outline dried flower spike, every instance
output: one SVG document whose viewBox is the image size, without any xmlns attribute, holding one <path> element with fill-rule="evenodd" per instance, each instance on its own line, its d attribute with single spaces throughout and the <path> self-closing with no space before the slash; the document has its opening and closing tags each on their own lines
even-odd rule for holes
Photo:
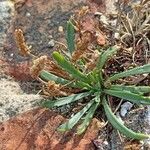
<svg viewBox="0 0 150 150">
<path fill-rule="evenodd" d="M 92 36 L 91 33 L 87 32 L 86 32 L 81 36 L 83 36 L 82 40 L 80 40 L 77 44 L 77 50 L 75 51 L 74 52 L 72 56 L 72 61 L 75 62 L 82 57 L 85 52 L 87 52 L 89 44 L 90 42 L 91 44 L 91 40 Z"/>
<path fill-rule="evenodd" d="M 47 60 L 47 56 L 41 56 L 41 57 L 33 61 L 33 65 L 30 69 L 30 73 L 33 78 L 39 77 L 38 76 L 40 73 L 44 68 L 45 64 Z"/>
<path fill-rule="evenodd" d="M 67 96 L 67 93 L 66 93 L 60 89 L 62 88 L 61 85 L 57 84 L 53 81 L 48 81 L 46 88 L 46 90 L 49 94 L 49 95 L 53 97 L 54 96 Z"/>
<path fill-rule="evenodd" d="M 28 46 L 26 45 L 22 30 L 20 29 L 16 29 L 15 32 L 15 36 L 17 45 L 19 49 L 19 53 L 23 56 L 28 56 L 30 54 L 30 50 Z"/>
<path fill-rule="evenodd" d="M 51 60 L 48 60 L 46 63 L 45 69 L 54 74 L 60 77 L 67 79 L 71 79 L 68 73 L 63 70 L 56 64 L 54 64 L 56 63 Z"/>
</svg>

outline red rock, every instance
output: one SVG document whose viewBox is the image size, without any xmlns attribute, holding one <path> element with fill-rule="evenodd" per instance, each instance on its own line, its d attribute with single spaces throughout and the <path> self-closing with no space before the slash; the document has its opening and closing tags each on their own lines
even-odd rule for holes
<svg viewBox="0 0 150 150">
<path fill-rule="evenodd" d="M 0 61 L 0 70 L 1 68 L 0 72 L 7 75 L 12 77 L 16 80 L 23 81 L 27 81 L 32 79 L 30 75 L 30 62 L 28 61 L 26 61 L 18 63 L 19 64 L 9 62 L 4 59 L 1 58 Z"/>
<path fill-rule="evenodd" d="M 96 24 L 94 19 L 93 16 L 88 15 L 84 17 L 82 23 L 82 29 L 83 31 L 87 31 L 94 32 L 95 30 L 95 26 Z"/>
<path fill-rule="evenodd" d="M 99 121 L 97 119 L 93 119 L 92 123 L 91 124 L 87 130 L 84 135 L 77 135 L 72 131 L 65 133 L 57 132 L 56 130 L 59 125 L 66 120 L 61 116 L 52 111 L 46 109 L 42 109 L 38 108 L 40 109 L 35 109 L 27 112 L 23 114 L 11 119 L 6 122 L 1 124 L 0 127 L 0 133 L 1 137 L 0 140 L 0 149 L 3 150 L 27 150 L 31 149 L 42 150 L 64 150 L 62 149 L 69 150 L 90 150 L 94 149 L 94 146 L 92 142 L 96 137 L 98 133 L 99 129 L 99 124 L 98 126 Z"/>
<path fill-rule="evenodd" d="M 53 35 L 53 38 L 57 40 L 62 42 L 62 41 L 58 39 L 61 39 L 63 35 L 58 33 L 58 27 L 61 26 L 65 26 L 66 23 L 69 17 L 70 16 L 76 11 L 81 8 L 80 4 L 90 5 L 90 9 L 94 7 L 96 11 L 100 11 L 104 6 L 104 0 L 76 0 L 78 1 L 70 0 L 62 0 L 61 2 L 53 0 L 46 1 L 44 0 L 40 0 L 36 1 L 32 0 L 13 0 L 15 7 L 15 13 L 12 19 L 12 24 L 11 22 L 10 27 L 7 31 L 7 35 L 4 43 L 4 47 L 5 59 L 8 61 L 13 59 L 14 62 L 18 62 L 18 64 L 15 64 L 7 63 L 8 65 L 5 69 L 5 70 L 7 74 L 12 76 L 17 80 L 30 80 L 31 78 L 29 74 L 29 71 L 28 62 L 23 62 L 25 58 L 16 57 L 12 57 L 11 54 L 17 55 L 16 54 L 18 53 L 18 49 L 16 46 L 16 44 L 14 36 L 14 29 L 19 28 L 23 30 L 25 38 L 25 40 L 28 46 L 32 46 L 32 50 L 31 48 L 32 53 L 36 55 L 36 56 L 44 54 L 51 55 L 52 49 L 49 49 L 48 44 L 50 40 L 50 35 Z M 95 25 L 97 24 L 94 20 L 94 16 L 93 11 L 91 10 L 90 11 L 91 16 L 87 16 L 83 21 L 83 30 L 88 31 L 95 32 Z M 57 48 L 55 47 L 54 46 L 53 50 Z"/>
<path fill-rule="evenodd" d="M 92 13 L 99 12 L 105 12 L 106 7 L 105 2 L 105 0 L 86 0 L 87 3 L 90 7 L 90 9 Z"/>
<path fill-rule="evenodd" d="M 25 62 L 21 62 L 17 64 L 13 63 L 15 64 L 8 64 L 8 65 L 5 70 L 6 74 L 12 77 L 16 80 L 23 81 L 27 81 L 32 79 L 30 73 L 30 68 L 29 70 L 30 66 L 30 63 L 27 61 L 23 61 Z"/>
<path fill-rule="evenodd" d="M 96 35 L 97 39 L 97 44 L 101 45 L 102 46 L 106 44 L 106 40 L 105 36 L 101 33 L 100 32 Z"/>
</svg>

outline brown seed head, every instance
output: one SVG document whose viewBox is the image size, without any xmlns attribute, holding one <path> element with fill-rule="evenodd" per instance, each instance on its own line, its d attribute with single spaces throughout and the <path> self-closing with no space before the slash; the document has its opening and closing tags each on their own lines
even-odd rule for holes
<svg viewBox="0 0 150 150">
<path fill-rule="evenodd" d="M 46 67 L 45 65 L 46 70 L 47 70 L 52 73 L 60 77 L 62 77 L 66 79 L 71 79 L 68 73 L 63 70 L 56 64 L 55 63 L 54 61 L 50 60 L 49 59 L 46 63 Z"/>
<path fill-rule="evenodd" d="M 41 57 L 36 59 L 36 60 L 33 61 L 33 65 L 30 70 L 30 73 L 33 78 L 34 78 L 38 77 L 40 73 L 44 68 L 45 64 L 47 60 L 47 56 L 41 56 Z"/>
<path fill-rule="evenodd" d="M 16 43 L 19 49 L 19 53 L 23 56 L 28 56 L 30 54 L 30 50 L 28 46 L 26 45 L 22 30 L 20 29 L 16 29 L 15 32 Z"/>
<path fill-rule="evenodd" d="M 72 61 L 75 62 L 82 57 L 85 52 L 87 52 L 89 44 L 91 41 L 92 36 L 91 33 L 88 32 L 83 34 L 83 38 L 77 43 L 77 50 L 75 51 L 74 52 L 72 56 Z"/>
<path fill-rule="evenodd" d="M 50 94 L 48 95 L 53 97 L 54 96 L 67 96 L 67 93 L 62 90 L 62 86 L 58 84 L 57 84 L 53 81 L 48 81 L 46 88 L 46 91 Z"/>
</svg>

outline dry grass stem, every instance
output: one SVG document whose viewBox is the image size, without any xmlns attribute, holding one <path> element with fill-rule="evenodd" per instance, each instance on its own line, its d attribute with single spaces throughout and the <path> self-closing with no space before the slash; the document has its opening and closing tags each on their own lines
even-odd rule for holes
<svg viewBox="0 0 150 150">
<path fill-rule="evenodd" d="M 83 36 L 82 40 L 78 41 L 77 46 L 76 52 L 75 50 L 73 54 L 72 57 L 72 62 L 75 62 L 82 57 L 84 53 L 88 51 L 88 47 L 91 41 L 92 37 L 91 33 L 87 32 L 89 33 L 84 33 Z"/>
<path fill-rule="evenodd" d="M 97 50 L 93 52 L 90 59 L 90 62 L 87 63 L 85 67 L 87 71 L 88 70 L 90 71 L 93 70 L 95 68 L 99 57 L 99 50 L 98 52 Z"/>
</svg>

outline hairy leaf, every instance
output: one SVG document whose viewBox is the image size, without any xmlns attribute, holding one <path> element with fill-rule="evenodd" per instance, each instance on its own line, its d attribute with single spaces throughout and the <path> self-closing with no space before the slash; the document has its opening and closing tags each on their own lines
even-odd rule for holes
<svg viewBox="0 0 150 150">
<path fill-rule="evenodd" d="M 41 78 L 46 81 L 55 81 L 56 84 L 60 84 L 65 85 L 67 84 L 68 87 L 79 88 L 83 89 L 83 88 L 87 89 L 91 89 L 92 87 L 85 83 L 80 81 L 74 82 L 76 81 L 73 82 L 62 78 L 55 75 L 44 70 L 40 73 L 40 78 Z"/>
<path fill-rule="evenodd" d="M 131 69 L 120 73 L 114 75 L 107 80 L 113 81 L 116 80 L 120 78 L 127 77 L 132 75 L 136 75 L 141 74 L 150 73 L 150 64 L 147 64 L 145 65 Z"/>
<path fill-rule="evenodd" d="M 88 111 L 84 119 L 84 120 L 81 125 L 77 128 L 77 134 L 82 134 L 87 128 L 90 123 L 97 108 L 99 106 L 99 102 L 95 102 Z M 100 97 L 95 97 L 98 98 L 100 99 Z"/>
<path fill-rule="evenodd" d="M 85 92 L 83 93 L 70 95 L 70 96 L 59 98 L 56 100 L 52 100 L 44 101 L 42 104 L 43 107 L 45 107 L 49 108 L 62 106 L 76 101 L 85 97 L 89 96 L 90 94 L 90 92 Z"/>
<path fill-rule="evenodd" d="M 68 119 L 70 120 L 65 123 L 59 126 L 58 131 L 63 131 L 61 132 L 67 131 L 73 128 L 81 118 L 86 112 L 93 104 L 95 101 L 93 100 L 91 100 L 83 109 L 76 114 L 70 119 Z"/>
<path fill-rule="evenodd" d="M 75 38 L 75 30 L 73 25 L 70 20 L 69 22 L 68 20 L 67 25 L 67 31 L 66 36 L 67 44 L 70 55 L 72 54 L 75 49 L 75 40 L 74 42 Z"/>
<path fill-rule="evenodd" d="M 150 86 L 136 86 L 132 85 L 134 86 L 120 85 L 111 85 L 110 91 L 111 90 L 118 90 L 122 91 L 126 90 L 124 91 L 129 91 L 133 93 L 139 94 L 150 93 Z"/>
<path fill-rule="evenodd" d="M 111 47 L 107 49 L 104 53 L 100 55 L 97 67 L 99 70 L 102 70 L 103 66 L 105 65 L 107 60 L 113 55 L 117 52 L 118 48 L 114 46 L 115 47 Z"/>
<path fill-rule="evenodd" d="M 129 129 L 125 126 L 123 124 L 113 113 L 111 110 L 111 109 L 107 103 L 105 98 L 104 98 L 102 103 L 106 114 L 108 120 L 112 125 L 112 126 L 122 133 L 123 134 L 128 137 L 131 138 L 135 139 L 140 140 L 148 138 L 150 138 L 150 136 L 148 135 L 143 134 L 141 133 L 137 133 L 133 131 L 130 129 Z"/>
<path fill-rule="evenodd" d="M 104 94 L 105 93 L 112 96 L 118 97 L 122 99 L 131 101 L 131 102 L 139 104 L 150 105 L 150 97 L 145 97 L 141 95 L 129 92 L 130 91 L 123 91 L 109 90 L 104 90 Z"/>
<path fill-rule="evenodd" d="M 74 78 L 84 82 L 88 82 L 87 83 L 89 82 L 87 77 L 77 69 L 74 67 L 72 63 L 67 60 L 64 56 L 59 53 L 55 51 L 54 53 L 53 51 L 53 57 L 57 62 L 59 66 L 60 66 L 71 75 L 73 76 L 71 77 L 75 77 Z"/>
<path fill-rule="evenodd" d="M 50 73 L 47 71 L 43 70 L 42 72 L 41 70 L 40 76 L 43 80 L 48 81 L 53 80 L 51 81 L 55 81 L 55 83 L 60 84 L 66 84 L 70 82 L 70 81 L 67 80 L 62 78 Z"/>
</svg>

